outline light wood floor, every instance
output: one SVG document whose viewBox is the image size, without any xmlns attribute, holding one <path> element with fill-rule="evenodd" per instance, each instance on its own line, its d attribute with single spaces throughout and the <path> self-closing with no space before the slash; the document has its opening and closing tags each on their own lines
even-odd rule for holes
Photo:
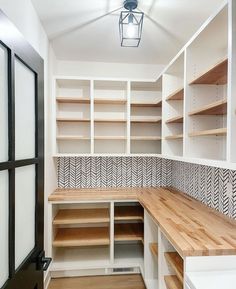
<svg viewBox="0 0 236 289">
<path fill-rule="evenodd" d="M 141 275 L 115 275 L 111 276 L 96 276 L 69 278 L 62 278 L 52 279 L 49 285 L 49 289 L 146 289 L 142 279 Z"/>
</svg>

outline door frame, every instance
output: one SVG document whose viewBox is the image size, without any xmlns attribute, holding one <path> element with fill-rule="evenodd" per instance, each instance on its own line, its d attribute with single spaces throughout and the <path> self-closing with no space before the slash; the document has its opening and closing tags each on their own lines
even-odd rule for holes
<svg viewBox="0 0 236 289">
<path fill-rule="evenodd" d="M 21 286 L 23 277 L 29 267 L 36 268 L 38 255 L 43 251 L 44 245 L 44 61 L 32 47 L 24 38 L 4 13 L 0 9 L 0 43 L 7 49 L 8 55 L 8 157 L 8 161 L 0 163 L 0 171 L 4 170 L 9 172 L 9 279 L 2 288 L 20 288 L 25 289 Z M 35 165 L 36 169 L 36 201 L 35 214 L 36 218 L 35 231 L 35 248 L 20 266 L 18 271 L 15 271 L 15 169 L 21 167 L 30 165 Z M 29 159 L 15 160 L 15 76 L 14 64 L 16 58 L 26 65 L 29 69 L 35 73 L 35 158 Z M 38 289 L 43 288 L 43 272 L 39 271 L 42 276 Z"/>
</svg>

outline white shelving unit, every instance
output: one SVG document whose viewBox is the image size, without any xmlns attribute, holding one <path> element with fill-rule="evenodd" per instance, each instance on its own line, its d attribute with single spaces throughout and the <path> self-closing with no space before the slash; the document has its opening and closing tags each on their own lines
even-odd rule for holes
<svg viewBox="0 0 236 289">
<path fill-rule="evenodd" d="M 183 110 L 184 96 L 184 53 L 182 53 L 169 67 L 166 71 L 163 76 L 163 147 L 162 149 L 164 154 L 179 156 L 183 156 L 183 124 L 184 114 Z"/>
<path fill-rule="evenodd" d="M 55 111 L 54 156 L 103 155 L 116 155 L 125 156 L 129 155 L 150 156 L 156 156 L 188 162 L 211 165 L 226 168 L 236 169 L 235 137 L 236 133 L 236 87 L 234 79 L 236 78 L 236 38 L 235 34 L 236 16 L 234 0 L 224 1 L 220 8 L 209 18 L 155 80 L 139 79 L 85 79 L 65 76 L 55 77 L 55 88 L 53 92 L 55 96 Z"/>
<path fill-rule="evenodd" d="M 160 79 L 154 83 L 146 82 L 131 82 L 131 146 L 131 153 L 134 154 L 161 154 L 161 145 L 162 133 L 161 129 L 162 115 L 162 80 Z"/>
</svg>

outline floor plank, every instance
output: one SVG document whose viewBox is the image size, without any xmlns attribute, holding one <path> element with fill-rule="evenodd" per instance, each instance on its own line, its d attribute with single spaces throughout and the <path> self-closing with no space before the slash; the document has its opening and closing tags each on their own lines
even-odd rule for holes
<svg viewBox="0 0 236 289">
<path fill-rule="evenodd" d="M 96 276 L 69 278 L 60 278 L 52 279 L 49 285 L 48 289 L 146 289 L 142 279 L 141 275 L 136 274 L 134 275 L 124 275 L 102 276 Z"/>
</svg>

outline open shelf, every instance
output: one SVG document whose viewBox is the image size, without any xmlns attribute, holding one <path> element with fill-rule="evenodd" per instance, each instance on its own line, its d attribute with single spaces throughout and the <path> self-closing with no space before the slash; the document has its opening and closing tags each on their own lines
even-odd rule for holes
<svg viewBox="0 0 236 289">
<path fill-rule="evenodd" d="M 97 227 L 91 228 L 93 227 L 86 228 L 82 227 L 84 228 L 59 228 L 54 239 L 53 244 L 54 247 L 70 247 L 91 246 L 98 246 L 109 245 L 110 241 L 109 234 L 109 227 Z"/>
<path fill-rule="evenodd" d="M 131 106 L 136 107 L 161 107 L 162 105 L 162 100 L 158 100 L 160 101 L 152 102 L 136 101 L 131 103 Z"/>
<path fill-rule="evenodd" d="M 177 90 L 166 97 L 167 102 L 168 101 L 175 100 L 183 100 L 184 96 L 184 88 L 180 87 L 182 88 L 177 89 Z"/>
<path fill-rule="evenodd" d="M 85 98 L 84 96 L 84 98 L 68 97 L 57 97 L 56 100 L 59 103 L 75 103 L 86 104 L 90 104 L 90 99 L 89 97 Z"/>
<path fill-rule="evenodd" d="M 203 73 L 202 73 L 189 83 L 191 84 L 189 85 L 198 84 L 210 84 L 223 85 L 227 83 L 227 77 L 228 63 L 228 59 L 226 58 L 217 63 Z"/>
<path fill-rule="evenodd" d="M 223 115 L 227 114 L 227 99 L 222 99 L 224 100 L 219 100 L 215 102 L 204 106 L 200 108 L 190 112 L 189 115 L 189 116 L 198 115 Z"/>
<path fill-rule="evenodd" d="M 227 134 L 227 128 L 217 128 L 219 129 L 215 129 L 207 130 L 197 131 L 190 133 L 189 134 L 190 137 L 207 136 L 223 136 Z"/>
<path fill-rule="evenodd" d="M 128 138 L 125 136 L 94 136 L 94 139 L 97 140 L 125 140 Z"/>
<path fill-rule="evenodd" d="M 99 266 L 109 266 L 110 258 L 110 250 L 109 246 L 104 246 L 96 247 L 98 246 L 90 247 L 82 247 L 58 248 L 54 248 L 53 260 L 52 269 L 54 271 L 62 271 L 66 269 L 69 270 L 75 270 L 87 268 L 91 268 L 96 267 L 99 263 Z"/>
<path fill-rule="evenodd" d="M 165 139 L 168 140 L 174 140 L 183 139 L 183 134 L 177 134 L 179 135 L 174 135 L 166 136 Z"/>
<path fill-rule="evenodd" d="M 149 117 L 148 116 L 142 117 L 138 117 L 132 116 L 131 118 L 131 122 L 136 123 L 160 123 L 162 118 L 160 117 L 151 117 L 153 116 Z"/>
<path fill-rule="evenodd" d="M 183 116 L 178 116 L 171 118 L 167 120 L 166 119 L 166 124 L 177 123 L 183 123 Z"/>
<path fill-rule="evenodd" d="M 53 225 L 60 225 L 79 224 L 83 224 L 104 223 L 109 223 L 110 219 L 109 213 L 109 209 L 105 208 L 95 208 L 91 209 L 67 209 L 59 210 L 53 221 Z"/>
<path fill-rule="evenodd" d="M 57 117 L 56 121 L 57 120 L 59 122 L 90 122 L 90 119 L 83 118 L 71 117 Z"/>
<path fill-rule="evenodd" d="M 107 118 L 97 118 L 93 120 L 95 121 L 93 122 L 102 122 L 104 123 L 109 122 L 113 123 L 111 122 L 118 123 L 125 123 L 128 121 L 124 119 L 115 119 L 109 118 L 111 119 Z"/>
<path fill-rule="evenodd" d="M 162 139 L 160 136 L 131 136 L 131 140 L 136 140 L 136 141 L 140 140 L 149 141 L 158 141 Z"/>
<path fill-rule="evenodd" d="M 115 206 L 115 217 L 114 215 L 115 221 L 125 221 L 129 220 L 136 221 L 143 221 L 144 219 L 144 214 L 143 210 L 141 206 Z"/>
<path fill-rule="evenodd" d="M 177 252 L 167 252 L 164 254 L 167 261 L 174 271 L 177 277 L 181 283 L 182 285 L 183 283 L 183 260 Z"/>
<path fill-rule="evenodd" d="M 90 137 L 82 136 L 66 135 L 58 135 L 57 138 L 57 140 L 90 140 Z"/>
<path fill-rule="evenodd" d="M 149 246 L 149 248 L 152 254 L 155 258 L 158 258 L 158 243 L 150 243 Z"/>
<path fill-rule="evenodd" d="M 126 223 L 122 224 L 115 224 L 115 237 L 114 235 L 115 241 L 142 241 L 143 243 L 143 224 L 139 223 Z"/>
<path fill-rule="evenodd" d="M 124 265 L 124 264 L 133 266 L 142 265 L 143 261 L 143 245 L 139 243 L 135 243 L 131 244 L 132 243 L 120 244 L 116 243 L 114 247 L 114 262 L 116 265 L 120 264 Z"/>
<path fill-rule="evenodd" d="M 121 104 L 125 104 L 127 101 L 126 99 L 106 98 L 95 98 L 94 101 L 95 104 L 119 104 L 117 105 Z"/>
<path fill-rule="evenodd" d="M 172 275 L 168 275 L 170 276 L 164 276 L 164 278 L 166 286 L 167 289 L 183 289 L 183 286 L 177 277 L 178 276 Z"/>
</svg>

